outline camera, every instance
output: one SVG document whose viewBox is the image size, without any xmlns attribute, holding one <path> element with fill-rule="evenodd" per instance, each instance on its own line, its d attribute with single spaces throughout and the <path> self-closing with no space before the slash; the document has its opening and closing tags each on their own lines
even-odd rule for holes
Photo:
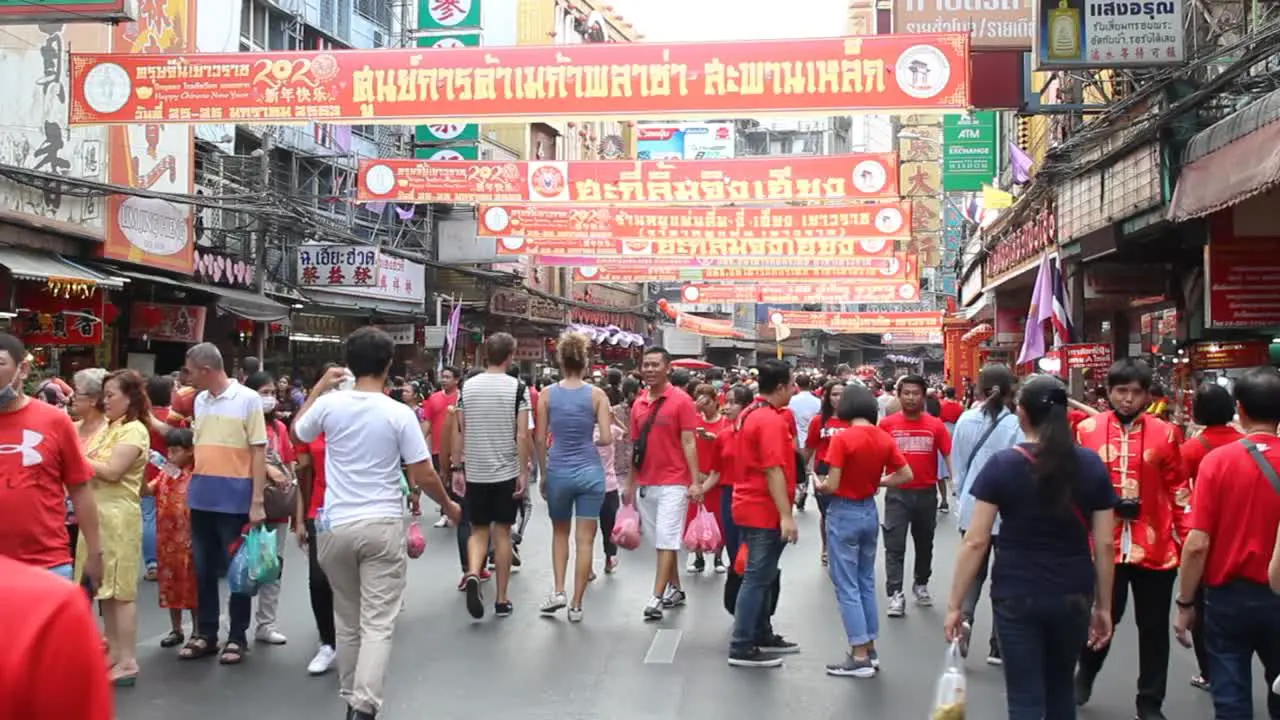
<svg viewBox="0 0 1280 720">
<path fill-rule="evenodd" d="M 1141 509 L 1141 498 L 1121 498 L 1118 502 L 1114 509 L 1116 516 L 1122 520 L 1135 521 L 1139 518 Z"/>
</svg>

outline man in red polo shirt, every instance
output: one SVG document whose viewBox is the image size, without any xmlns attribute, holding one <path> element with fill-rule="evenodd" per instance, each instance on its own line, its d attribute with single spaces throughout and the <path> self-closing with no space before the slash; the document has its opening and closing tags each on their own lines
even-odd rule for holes
<svg viewBox="0 0 1280 720">
<path fill-rule="evenodd" d="M 699 475 L 694 432 L 697 426 L 697 413 L 691 395 L 669 383 L 670 355 L 664 348 L 654 347 L 645 351 L 640 371 L 648 389 L 636 397 L 631 410 L 630 431 L 634 449 L 632 467 L 624 487 L 623 502 L 636 505 L 642 519 L 644 535 L 652 540 L 657 551 L 657 563 L 653 594 L 643 610 L 645 621 L 662 620 L 664 611 L 684 604 L 686 596 L 680 585 L 677 554 L 681 547 L 688 500 L 700 501 L 702 479 Z"/>
<path fill-rule="evenodd" d="M 1192 501 L 1191 529 L 1182 549 L 1175 633 L 1180 643 L 1190 648 L 1187 631 L 1193 623 L 1204 622 L 1212 683 L 1211 688 L 1217 720 L 1249 720 L 1254 717 L 1252 672 L 1253 656 L 1258 654 L 1269 685 L 1280 673 L 1280 597 L 1270 590 L 1268 571 L 1280 523 L 1280 443 L 1276 433 L 1280 420 L 1280 372 L 1270 367 L 1251 370 L 1235 382 L 1234 393 L 1244 438 L 1211 451 L 1199 465 Z M 1194 596 L 1202 581 L 1205 587 L 1205 618 L 1196 617 Z M 1280 719 L 1280 696 L 1270 694 L 1267 717 Z"/>
<path fill-rule="evenodd" d="M 784 544 L 797 542 L 797 528 L 792 512 L 798 466 L 795 460 L 794 421 L 787 408 L 792 390 L 790 366 L 783 361 L 771 359 L 761 364 L 757 378 L 759 386 L 758 398 L 738 419 L 736 459 L 739 475 L 732 502 L 732 515 L 747 553 L 745 571 L 736 601 L 728 664 L 737 667 L 777 667 L 783 664 L 779 654 L 799 652 L 799 646 L 774 633 L 770 618 L 771 588 L 778 575 L 778 565 Z"/>
</svg>

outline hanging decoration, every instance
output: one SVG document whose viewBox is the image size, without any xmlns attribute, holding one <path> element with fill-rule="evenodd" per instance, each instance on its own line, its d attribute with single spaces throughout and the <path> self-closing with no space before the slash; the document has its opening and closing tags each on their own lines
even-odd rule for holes
<svg viewBox="0 0 1280 720">
<path fill-rule="evenodd" d="M 82 298 L 89 298 L 97 288 L 96 283 L 79 279 L 56 277 L 50 277 L 46 279 L 45 292 L 54 297 L 63 299 Z"/>
</svg>

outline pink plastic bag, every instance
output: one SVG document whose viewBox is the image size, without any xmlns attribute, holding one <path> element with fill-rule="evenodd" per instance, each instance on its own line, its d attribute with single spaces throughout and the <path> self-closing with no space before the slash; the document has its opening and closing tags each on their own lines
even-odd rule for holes
<svg viewBox="0 0 1280 720">
<path fill-rule="evenodd" d="M 619 508 L 611 537 L 612 542 L 620 548 L 633 551 L 639 547 L 641 538 L 641 523 L 639 514 L 634 505 L 623 505 Z"/>
<path fill-rule="evenodd" d="M 421 556 L 425 551 L 426 541 L 420 525 L 416 518 L 410 524 L 406 533 L 406 547 L 408 556 L 415 559 Z"/>
<path fill-rule="evenodd" d="M 703 553 L 713 553 L 719 550 L 722 542 L 721 535 L 714 516 L 704 505 L 699 505 L 695 516 L 689 523 L 684 536 L 685 548 L 692 552 Z"/>
</svg>

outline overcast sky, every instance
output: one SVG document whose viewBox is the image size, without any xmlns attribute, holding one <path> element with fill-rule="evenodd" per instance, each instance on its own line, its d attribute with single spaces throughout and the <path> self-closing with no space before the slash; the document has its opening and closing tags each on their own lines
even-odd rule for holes
<svg viewBox="0 0 1280 720">
<path fill-rule="evenodd" d="M 606 0 L 649 41 L 668 42 L 834 37 L 844 35 L 847 15 L 847 0 Z"/>
</svg>

